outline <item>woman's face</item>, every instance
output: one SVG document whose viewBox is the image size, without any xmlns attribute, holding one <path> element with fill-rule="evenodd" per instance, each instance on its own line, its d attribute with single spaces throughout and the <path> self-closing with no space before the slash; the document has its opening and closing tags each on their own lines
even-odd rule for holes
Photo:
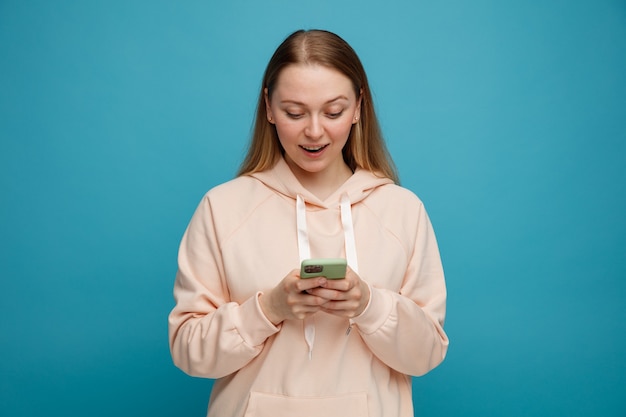
<svg viewBox="0 0 626 417">
<path fill-rule="evenodd" d="M 356 97 L 351 80 L 339 71 L 319 65 L 298 64 L 285 67 L 280 74 L 270 98 L 266 95 L 266 107 L 268 120 L 275 125 L 280 142 L 285 152 L 285 158 L 297 177 L 304 175 L 333 174 L 345 171 L 346 165 L 343 159 L 342 150 L 348 139 L 352 125 L 357 122 L 360 115 L 360 97 Z"/>
</svg>

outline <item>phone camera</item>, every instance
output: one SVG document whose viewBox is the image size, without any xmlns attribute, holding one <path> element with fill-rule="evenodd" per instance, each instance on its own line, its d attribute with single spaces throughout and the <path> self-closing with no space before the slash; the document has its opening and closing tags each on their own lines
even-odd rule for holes
<svg viewBox="0 0 626 417">
<path fill-rule="evenodd" d="M 306 267 L 305 265 L 304 271 L 307 273 L 319 273 L 323 271 L 323 266 L 321 265 L 307 265 Z"/>
</svg>

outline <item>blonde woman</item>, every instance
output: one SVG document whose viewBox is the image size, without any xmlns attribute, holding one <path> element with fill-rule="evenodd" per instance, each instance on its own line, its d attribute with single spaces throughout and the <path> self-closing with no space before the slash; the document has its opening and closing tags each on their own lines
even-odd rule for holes
<svg viewBox="0 0 626 417">
<path fill-rule="evenodd" d="M 411 377 L 425 374 L 443 361 L 449 343 L 443 328 L 446 304 L 445 280 L 435 236 L 422 202 L 410 191 L 399 186 L 397 173 L 380 131 L 365 71 L 356 53 L 341 37 L 323 30 L 293 32 L 276 50 L 267 67 L 259 95 L 254 131 L 248 153 L 236 178 L 208 191 L 193 216 L 180 245 L 179 264 L 174 290 L 176 304 L 169 317 L 169 339 L 174 364 L 190 375 L 216 379 L 209 402 L 208 417 L 272 416 L 343 416 L 413 416 Z M 300 278 L 300 262 L 310 258 L 346 258 L 348 267 L 344 279 Z"/>
</svg>

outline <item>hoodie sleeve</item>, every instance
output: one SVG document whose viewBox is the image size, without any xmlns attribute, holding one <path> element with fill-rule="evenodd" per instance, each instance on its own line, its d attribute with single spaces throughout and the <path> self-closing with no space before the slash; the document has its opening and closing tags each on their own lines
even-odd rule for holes
<svg viewBox="0 0 626 417">
<path fill-rule="evenodd" d="M 364 312 L 353 320 L 365 342 L 378 358 L 392 368 L 407 375 L 420 376 L 430 371 L 442 362 L 445 357 L 449 341 L 443 329 L 446 307 L 446 290 L 444 276 L 438 248 L 432 226 L 423 207 L 420 203 L 413 250 L 400 292 L 382 288 L 371 287 L 371 297 L 369 305 Z"/>
<path fill-rule="evenodd" d="M 267 338 L 280 330 L 264 316 L 258 301 L 259 292 L 240 304 L 231 301 L 220 254 L 220 249 L 209 198 L 205 196 L 193 216 L 180 244 L 178 259 L 178 268 L 174 288 L 175 306 L 168 317 L 170 349 L 174 364 L 189 375 L 211 378 L 219 378 L 230 374 L 240 369 L 260 353 Z"/>
</svg>

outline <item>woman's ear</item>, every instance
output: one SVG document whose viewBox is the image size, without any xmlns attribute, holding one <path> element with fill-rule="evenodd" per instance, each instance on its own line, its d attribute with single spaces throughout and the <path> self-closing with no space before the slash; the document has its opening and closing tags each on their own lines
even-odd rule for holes
<svg viewBox="0 0 626 417">
<path fill-rule="evenodd" d="M 264 87 L 264 96 L 266 111 L 266 116 L 269 123 L 274 124 L 274 120 L 272 112 L 269 98 L 268 89 Z"/>
</svg>

